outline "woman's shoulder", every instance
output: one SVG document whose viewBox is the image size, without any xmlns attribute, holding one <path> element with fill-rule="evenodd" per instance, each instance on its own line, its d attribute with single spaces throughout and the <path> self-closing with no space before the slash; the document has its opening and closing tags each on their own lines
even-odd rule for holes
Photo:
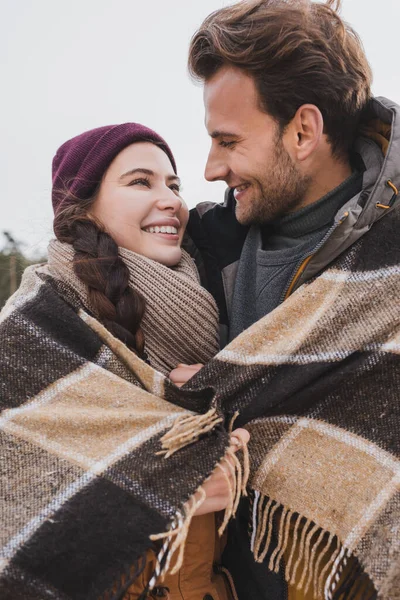
<svg viewBox="0 0 400 600">
<path fill-rule="evenodd" d="M 18 362 L 34 360 L 39 364 L 41 356 L 49 356 L 52 351 L 53 356 L 69 351 L 90 360 L 98 351 L 101 343 L 98 337 L 85 323 L 78 314 L 81 305 L 78 297 L 68 285 L 53 278 L 49 273 L 45 265 L 34 265 L 27 268 L 23 275 L 20 286 L 13 296 L 7 302 L 0 314 L 0 344 L 4 355 L 12 353 Z"/>
<path fill-rule="evenodd" d="M 20 285 L 16 292 L 8 299 L 0 314 L 0 323 L 13 316 L 19 315 L 23 315 L 27 322 L 43 315 L 48 323 L 53 317 L 58 319 L 63 313 L 77 312 L 81 306 L 79 299 L 70 286 L 64 282 L 55 279 L 50 273 L 47 264 L 30 265 L 23 273 Z"/>
</svg>

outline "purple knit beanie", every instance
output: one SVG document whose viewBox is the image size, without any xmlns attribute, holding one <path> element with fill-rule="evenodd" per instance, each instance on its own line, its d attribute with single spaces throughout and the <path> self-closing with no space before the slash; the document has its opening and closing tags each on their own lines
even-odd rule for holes
<svg viewBox="0 0 400 600">
<path fill-rule="evenodd" d="M 58 150 L 53 160 L 52 167 L 52 202 L 55 215 L 68 204 L 67 191 L 83 200 L 88 199 L 92 195 L 106 170 L 114 158 L 126 147 L 133 143 L 143 141 L 149 141 L 154 143 L 166 153 L 176 174 L 176 167 L 175 160 L 169 147 L 163 139 L 154 131 L 140 124 L 134 123 L 126 123 L 122 124 L 101 127 L 83 133 L 65 142 Z"/>
</svg>

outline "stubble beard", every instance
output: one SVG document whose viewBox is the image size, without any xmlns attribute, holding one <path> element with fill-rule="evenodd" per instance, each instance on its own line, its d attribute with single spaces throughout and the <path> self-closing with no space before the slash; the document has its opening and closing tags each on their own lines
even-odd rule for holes
<svg viewBox="0 0 400 600">
<path fill-rule="evenodd" d="M 294 211 L 301 206 L 307 190 L 311 181 L 311 177 L 300 174 L 283 145 L 281 138 L 279 138 L 276 145 L 276 150 L 273 162 L 266 173 L 252 184 L 257 190 L 254 196 L 246 201 L 246 205 L 236 204 L 236 219 L 243 225 L 264 225 L 282 216 Z"/>
</svg>

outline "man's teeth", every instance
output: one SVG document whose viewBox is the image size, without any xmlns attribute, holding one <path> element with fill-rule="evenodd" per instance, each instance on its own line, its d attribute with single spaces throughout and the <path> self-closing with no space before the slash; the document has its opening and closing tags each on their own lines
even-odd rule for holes
<svg viewBox="0 0 400 600">
<path fill-rule="evenodd" d="M 249 188 L 249 184 L 243 184 L 239 186 L 238 185 L 235 189 L 235 192 L 239 193 L 240 192 L 247 188 L 248 186 Z"/>
<path fill-rule="evenodd" d="M 160 233 L 177 234 L 178 232 L 177 228 L 176 228 L 172 226 L 154 226 L 156 227 L 151 227 L 145 228 L 145 231 L 149 233 Z"/>
</svg>

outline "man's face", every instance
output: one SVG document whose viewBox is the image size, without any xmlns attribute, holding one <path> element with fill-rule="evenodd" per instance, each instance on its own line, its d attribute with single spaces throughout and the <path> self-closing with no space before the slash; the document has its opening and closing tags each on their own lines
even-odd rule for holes
<svg viewBox="0 0 400 600">
<path fill-rule="evenodd" d="M 246 225 L 254 223 L 261 224 L 293 211 L 300 207 L 310 180 L 300 173 L 285 147 L 285 134 L 281 134 L 278 124 L 271 116 L 261 110 L 257 91 L 253 79 L 238 69 L 231 67 L 222 67 L 204 86 L 205 122 L 207 130 L 212 139 L 212 143 L 205 171 L 205 178 L 210 181 L 223 180 L 233 189 L 236 201 L 236 216 L 239 222 Z"/>
</svg>

